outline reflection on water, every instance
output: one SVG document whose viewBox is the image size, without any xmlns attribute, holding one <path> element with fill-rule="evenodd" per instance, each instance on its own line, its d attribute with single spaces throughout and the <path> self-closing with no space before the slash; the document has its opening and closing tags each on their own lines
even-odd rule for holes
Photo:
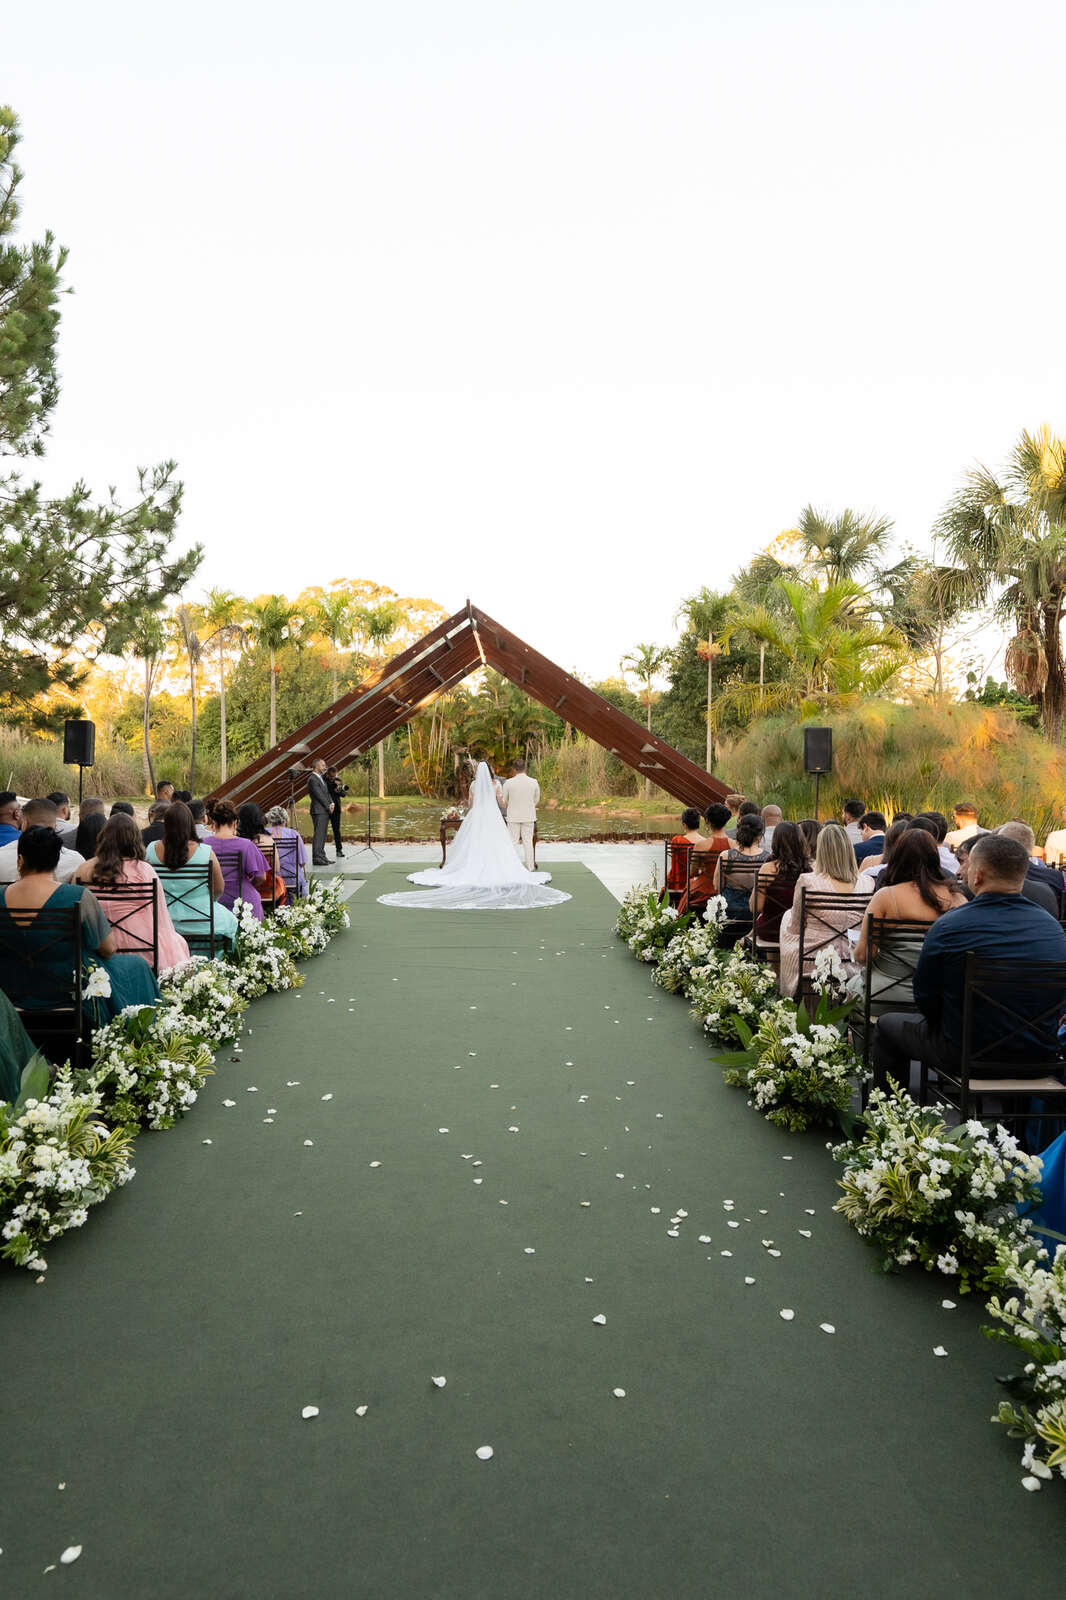
<svg viewBox="0 0 1066 1600">
<path fill-rule="evenodd" d="M 560 808 L 542 809 L 539 818 L 539 837 L 544 840 L 579 840 L 606 833 L 641 836 L 646 833 L 668 835 L 676 831 L 678 824 L 672 817 L 629 817 Z M 387 807 L 373 803 L 369 811 L 373 838 L 437 838 L 443 806 L 440 802 L 412 801 L 409 805 Z M 365 807 L 359 811 L 347 811 L 344 820 L 344 834 L 356 837 L 365 829 Z"/>
</svg>

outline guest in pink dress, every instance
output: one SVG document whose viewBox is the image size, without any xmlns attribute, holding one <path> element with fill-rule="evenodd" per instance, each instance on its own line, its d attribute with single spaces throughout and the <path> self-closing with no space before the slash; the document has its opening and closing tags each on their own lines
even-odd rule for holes
<svg viewBox="0 0 1066 1600">
<path fill-rule="evenodd" d="M 827 822 L 818 835 L 814 869 L 798 876 L 792 907 L 782 917 L 779 936 L 780 944 L 779 991 L 789 999 L 795 995 L 799 983 L 800 889 L 853 897 L 851 905 L 830 909 L 819 909 L 813 919 L 809 917 L 805 937 L 805 969 L 810 974 L 815 953 L 821 949 L 832 949 L 839 958 L 849 978 L 858 971 L 847 930 L 859 930 L 870 891 L 860 881 L 853 847 L 842 826 Z"/>
<path fill-rule="evenodd" d="M 189 960 L 190 954 L 186 940 L 176 931 L 158 876 L 145 858 L 145 848 L 134 819 L 122 813 L 116 813 L 108 818 L 96 841 L 96 854 L 78 869 L 72 880 L 89 885 L 106 912 L 109 908 L 108 888 L 129 883 L 154 884 L 158 948 L 158 971 L 162 972 Z M 113 900 L 110 919 L 116 948 L 141 954 L 151 966 L 152 913 L 147 905 L 132 909 Z"/>
</svg>

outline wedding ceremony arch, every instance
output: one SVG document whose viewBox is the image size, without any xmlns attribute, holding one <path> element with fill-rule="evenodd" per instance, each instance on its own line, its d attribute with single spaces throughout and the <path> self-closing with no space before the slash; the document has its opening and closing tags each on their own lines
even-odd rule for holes
<svg viewBox="0 0 1066 1600">
<path fill-rule="evenodd" d="M 728 787 L 468 601 L 466 605 L 349 692 L 220 785 L 208 798 L 225 798 L 235 804 L 254 799 L 265 808 L 306 793 L 307 772 L 290 781 L 290 774 L 318 756 L 339 767 L 370 749 L 445 692 L 482 667 L 490 667 L 683 804 L 703 807 L 726 796 Z"/>
</svg>

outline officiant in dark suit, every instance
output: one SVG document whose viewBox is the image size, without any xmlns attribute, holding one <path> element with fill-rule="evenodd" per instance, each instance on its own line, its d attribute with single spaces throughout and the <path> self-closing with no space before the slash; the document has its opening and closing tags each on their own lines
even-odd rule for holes
<svg viewBox="0 0 1066 1600">
<path fill-rule="evenodd" d="M 312 865 L 320 866 L 329 864 L 325 849 L 330 816 L 334 805 L 324 775 L 328 765 L 322 757 L 312 763 L 312 770 L 308 780 L 308 789 L 313 830 L 312 853 Z"/>
</svg>

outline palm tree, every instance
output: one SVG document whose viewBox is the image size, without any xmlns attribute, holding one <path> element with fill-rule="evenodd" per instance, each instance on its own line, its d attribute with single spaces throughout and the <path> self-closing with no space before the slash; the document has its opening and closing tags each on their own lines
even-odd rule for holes
<svg viewBox="0 0 1066 1600">
<path fill-rule="evenodd" d="M 801 718 L 837 707 L 854 696 L 877 694 L 896 676 L 907 658 L 906 641 L 898 629 L 878 621 L 855 621 L 855 604 L 866 591 L 855 581 L 831 582 L 825 589 L 784 578 L 777 581 L 786 606 L 781 616 L 762 605 L 739 610 L 721 636 L 724 643 L 742 629 L 779 656 L 785 669 L 781 678 L 764 686 L 745 682 L 732 683 L 718 699 L 713 712 L 717 723 L 729 711 L 744 717 L 795 710 Z"/>
<path fill-rule="evenodd" d="M 228 647 L 243 646 L 246 641 L 245 631 L 239 622 L 246 609 L 246 602 L 234 592 L 217 588 L 208 590 L 205 602 L 201 609 L 204 626 L 211 631 L 201 644 L 204 652 L 213 645 L 217 652 L 218 677 L 220 702 L 220 781 L 225 782 L 228 776 L 225 683 L 225 652 Z"/>
<path fill-rule="evenodd" d="M 876 568 L 890 538 L 893 524 L 890 519 L 872 514 L 865 515 L 846 509 L 836 518 L 809 505 L 801 512 L 797 530 L 804 545 L 807 558 L 817 574 L 830 584 L 856 579 Z"/>
<path fill-rule="evenodd" d="M 197 611 L 183 602 L 175 610 L 172 620 L 172 638 L 179 652 L 184 654 L 188 665 L 191 711 L 191 751 L 189 775 L 189 788 L 194 791 L 197 748 L 197 723 L 198 709 L 197 686 L 197 670 L 203 653 L 201 641 L 197 632 Z"/>
<path fill-rule="evenodd" d="M 635 674 L 644 686 L 643 697 L 646 709 L 646 722 L 648 733 L 652 731 L 651 711 L 653 700 L 652 680 L 669 658 L 669 650 L 643 643 L 637 645 L 630 654 L 622 658 L 620 665 L 623 676 L 627 668 Z M 645 798 L 650 797 L 652 787 L 651 780 L 645 776 Z"/>
<path fill-rule="evenodd" d="M 142 621 L 130 647 L 132 657 L 144 663 L 143 718 L 143 734 L 142 755 L 147 791 L 150 795 L 155 793 L 155 780 L 150 748 L 150 707 L 153 684 L 166 648 L 164 628 L 161 619 L 156 615 L 148 615 Z"/>
<path fill-rule="evenodd" d="M 310 620 L 315 629 L 329 640 L 331 648 L 332 676 L 332 699 L 335 704 L 338 697 L 338 650 L 351 640 L 354 619 L 351 597 L 343 593 L 320 596 L 313 602 Z"/>
<path fill-rule="evenodd" d="M 255 644 L 269 653 L 270 698 L 268 750 L 277 743 L 276 720 L 277 670 L 276 653 L 294 638 L 294 624 L 299 616 L 299 610 L 281 595 L 267 595 L 248 606 L 248 631 Z"/>
<path fill-rule="evenodd" d="M 402 623 L 404 616 L 402 609 L 392 602 L 384 602 L 375 607 L 356 607 L 355 618 L 359 630 L 375 655 L 377 672 L 381 672 L 387 659 L 385 647 Z M 385 799 L 384 740 L 377 744 L 378 760 L 378 799 Z"/>
<path fill-rule="evenodd" d="M 956 578 L 981 603 L 991 600 L 997 619 L 1015 630 L 1006 647 L 1005 666 L 1011 683 L 1037 703 L 1044 735 L 1058 742 L 1066 715 L 1066 671 L 1061 632 L 1066 603 L 1066 439 L 1055 436 L 1045 424 L 1034 435 L 1023 431 L 1006 465 L 998 475 L 979 465 L 970 471 L 938 521 L 936 530 L 956 566 Z"/>
</svg>

